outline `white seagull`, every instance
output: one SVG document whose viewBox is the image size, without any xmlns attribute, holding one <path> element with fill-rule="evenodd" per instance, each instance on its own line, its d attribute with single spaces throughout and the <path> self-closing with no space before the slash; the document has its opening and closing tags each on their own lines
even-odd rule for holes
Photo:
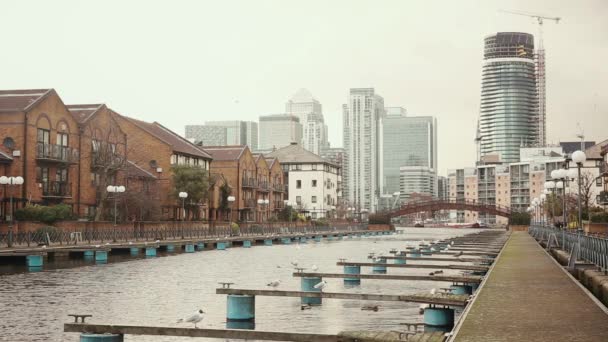
<svg viewBox="0 0 608 342">
<path fill-rule="evenodd" d="M 433 295 L 435 295 L 437 290 L 435 289 L 437 288 L 433 288 L 430 290 L 430 294 Z"/>
<path fill-rule="evenodd" d="M 281 280 L 274 280 L 267 284 L 267 286 L 275 288 L 279 286 L 281 284 Z"/>
<path fill-rule="evenodd" d="M 315 289 L 318 289 L 322 291 L 327 285 L 327 282 L 324 280 L 320 282 L 315 285 L 314 286 Z"/>
<path fill-rule="evenodd" d="M 202 309 L 198 309 L 194 314 L 189 317 L 181 319 L 178 320 L 177 323 L 181 323 L 183 322 L 190 323 L 194 323 L 195 328 L 197 328 L 197 323 L 201 322 L 203 319 L 203 314 L 205 313 Z"/>
<path fill-rule="evenodd" d="M 311 270 L 312 268 L 312 271 L 316 272 L 318 269 L 317 265 L 312 265 Z"/>
<path fill-rule="evenodd" d="M 292 266 L 297 267 L 298 266 L 298 262 L 295 260 L 294 260 L 290 262 Z"/>
</svg>

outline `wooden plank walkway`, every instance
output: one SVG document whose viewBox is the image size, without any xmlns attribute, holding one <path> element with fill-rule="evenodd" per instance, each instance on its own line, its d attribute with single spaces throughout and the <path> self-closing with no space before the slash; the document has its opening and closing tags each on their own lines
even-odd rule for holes
<svg viewBox="0 0 608 342">
<path fill-rule="evenodd" d="M 578 282 L 570 277 L 538 244 L 527 232 L 514 232 L 484 284 L 457 331 L 454 341 L 478 342 L 485 341 L 560 341 L 601 342 L 608 341 L 608 314 L 605 307 L 601 307 L 582 287 Z"/>
<path fill-rule="evenodd" d="M 229 294 L 242 295 L 265 296 L 294 297 L 306 297 L 336 299 L 364 300 L 385 301 L 394 301 L 422 303 L 451 306 L 465 306 L 469 297 L 468 295 L 455 295 L 447 293 L 440 293 L 432 294 L 428 293 L 411 295 L 370 294 L 354 293 L 320 292 L 296 291 L 268 290 L 232 289 L 228 288 L 216 288 L 216 294 Z"/>
<path fill-rule="evenodd" d="M 450 282 L 479 283 L 481 282 L 481 277 L 477 276 L 432 276 L 422 275 L 424 276 L 416 275 L 398 275 L 376 274 L 354 274 L 332 273 L 314 273 L 297 272 L 293 273 L 293 277 L 310 277 L 333 278 L 352 278 L 367 279 L 390 280 L 438 281 Z"/>
<path fill-rule="evenodd" d="M 488 261 L 492 261 L 495 259 L 487 258 L 468 258 L 456 257 L 448 258 L 428 257 L 424 257 L 390 256 L 383 256 L 381 257 L 390 260 L 399 260 L 422 261 L 431 261 L 454 262 L 473 262 Z"/>
</svg>

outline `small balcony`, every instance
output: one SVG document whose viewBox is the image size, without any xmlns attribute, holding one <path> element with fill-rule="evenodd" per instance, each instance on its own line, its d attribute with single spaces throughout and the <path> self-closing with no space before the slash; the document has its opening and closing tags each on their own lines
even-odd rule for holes
<svg viewBox="0 0 608 342">
<path fill-rule="evenodd" d="M 260 182 L 258 186 L 258 191 L 264 192 L 268 192 L 270 191 L 270 187 L 269 183 L 265 182 Z"/>
<path fill-rule="evenodd" d="M 66 146 L 51 144 L 41 143 L 37 143 L 36 155 L 36 159 L 40 161 L 62 163 L 77 163 L 79 159 L 79 155 L 78 150 Z"/>
<path fill-rule="evenodd" d="M 256 200 L 254 199 L 246 199 L 242 202 L 244 202 L 244 208 L 247 209 L 251 209 L 256 207 Z"/>
<path fill-rule="evenodd" d="M 273 208 L 278 211 L 283 210 L 285 206 L 283 201 L 274 201 L 273 204 L 274 205 Z"/>
<path fill-rule="evenodd" d="M 285 192 L 285 185 L 283 184 L 273 184 L 272 186 L 272 190 L 275 192 Z"/>
<path fill-rule="evenodd" d="M 71 189 L 71 183 L 66 182 L 54 181 L 42 182 L 42 197 L 47 198 L 72 198 Z"/>
<path fill-rule="evenodd" d="M 244 177 L 242 180 L 241 188 L 256 188 L 257 186 L 257 182 L 255 178 L 248 178 Z"/>
</svg>

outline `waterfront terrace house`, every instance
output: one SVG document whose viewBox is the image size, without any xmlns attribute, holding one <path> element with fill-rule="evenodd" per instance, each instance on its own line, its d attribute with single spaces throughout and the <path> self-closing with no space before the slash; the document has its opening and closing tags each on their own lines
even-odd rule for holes
<svg viewBox="0 0 608 342">
<path fill-rule="evenodd" d="M 244 222 L 254 222 L 259 218 L 256 214 L 258 210 L 258 186 L 257 165 L 256 160 L 249 149 L 246 145 L 233 145 L 231 146 L 205 146 L 205 150 L 212 156 L 213 160 L 211 167 L 211 174 L 221 175 L 230 188 L 230 192 L 226 194 L 222 194 L 222 197 L 235 196 L 235 202 L 228 205 L 232 211 L 232 221 L 238 220 Z M 212 217 L 216 219 L 226 217 L 227 213 L 217 207 Z M 219 201 L 225 201 L 225 198 L 220 198 Z"/>
<path fill-rule="evenodd" d="M 151 176 L 156 177 L 157 189 L 159 196 L 161 215 L 161 219 L 168 220 L 183 219 L 180 200 L 172 195 L 174 189 L 172 177 L 172 166 L 179 165 L 186 165 L 203 168 L 209 174 L 212 158 L 206 151 L 190 142 L 157 122 L 151 123 L 120 115 L 114 115 L 121 128 L 126 134 L 128 138 L 128 151 L 129 159 L 136 167 L 131 171 L 144 171 L 138 172 L 141 177 Z M 186 211 L 186 219 L 207 219 L 207 204 L 205 199 L 205 203 L 190 203 Z"/>
<path fill-rule="evenodd" d="M 270 195 L 271 189 L 271 185 L 269 179 L 269 166 L 266 160 L 262 154 L 254 154 L 254 157 L 256 164 L 257 192 L 256 200 L 257 202 L 264 201 L 268 201 L 268 204 L 265 203 L 261 204 L 258 203 L 256 213 L 257 221 L 262 222 L 266 221 L 269 217 L 269 213 L 273 212 L 270 210 L 271 202 Z"/>
<path fill-rule="evenodd" d="M 336 207 L 338 203 L 339 190 L 338 185 L 341 181 L 339 174 L 339 167 L 325 159 L 305 149 L 295 142 L 287 146 L 274 151 L 266 155 L 266 158 L 276 158 L 280 160 L 280 164 L 284 173 L 284 179 L 288 186 L 287 194 L 289 202 L 294 203 L 296 209 L 313 219 L 324 218 L 333 218 L 336 214 Z"/>
<path fill-rule="evenodd" d="M 26 90 L 0 90 L 0 176 L 21 176 L 25 180 L 21 186 L 5 186 L 1 189 L 2 199 L 0 214 L 4 220 L 9 212 L 8 196 L 12 193 L 14 200 L 14 209 L 24 206 L 26 202 L 45 204 L 65 203 L 73 207 L 78 202 L 75 197 L 77 192 L 78 168 L 80 157 L 78 124 L 68 109 L 54 89 L 28 89 Z"/>
<path fill-rule="evenodd" d="M 284 194 L 286 189 L 283 172 L 278 158 L 269 158 L 265 156 L 268 165 L 269 171 L 269 179 L 271 192 L 270 193 L 270 208 L 271 212 L 275 215 L 284 208 Z"/>
</svg>

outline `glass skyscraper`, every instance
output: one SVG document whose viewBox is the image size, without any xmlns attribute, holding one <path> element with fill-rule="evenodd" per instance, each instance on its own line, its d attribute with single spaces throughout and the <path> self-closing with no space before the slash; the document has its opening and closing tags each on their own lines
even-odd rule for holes
<svg viewBox="0 0 608 342">
<path fill-rule="evenodd" d="M 534 39 L 531 34 L 514 32 L 502 32 L 485 38 L 484 61 L 482 75 L 482 83 L 479 128 L 481 156 L 498 155 L 501 162 L 519 162 L 519 148 L 523 146 L 529 146 L 537 144 L 538 120 L 538 96 L 536 82 L 534 51 Z"/>
<path fill-rule="evenodd" d="M 387 108 L 387 115 L 382 121 L 381 136 L 382 140 L 381 149 L 382 158 L 381 163 L 382 174 L 381 179 L 382 185 L 381 189 L 384 194 L 392 194 L 397 191 L 401 192 L 401 198 L 405 200 L 409 197 L 409 192 L 418 192 L 436 196 L 436 185 L 437 157 L 437 123 L 435 118 L 430 116 L 419 116 L 407 117 L 404 109 L 397 107 Z M 404 175 L 406 183 L 411 170 L 420 170 L 433 175 L 426 178 L 424 184 L 417 182 L 419 186 L 415 188 L 409 186 L 403 189 Z M 402 167 L 408 172 L 399 172 Z M 433 192 L 428 192 L 430 188 Z"/>
</svg>

